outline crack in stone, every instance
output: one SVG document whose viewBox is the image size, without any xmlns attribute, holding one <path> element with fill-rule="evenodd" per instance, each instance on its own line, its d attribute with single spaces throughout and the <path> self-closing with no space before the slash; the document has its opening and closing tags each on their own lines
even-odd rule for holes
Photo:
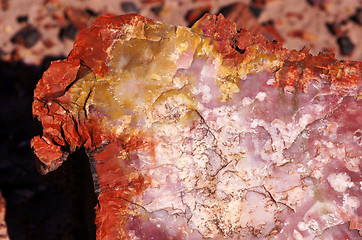
<svg viewBox="0 0 362 240">
<path fill-rule="evenodd" d="M 118 196 L 115 198 L 121 199 L 132 204 L 141 208 L 148 213 L 151 213 L 149 212 L 148 212 L 146 208 L 141 205 L 127 199 L 123 197 Z"/>
</svg>

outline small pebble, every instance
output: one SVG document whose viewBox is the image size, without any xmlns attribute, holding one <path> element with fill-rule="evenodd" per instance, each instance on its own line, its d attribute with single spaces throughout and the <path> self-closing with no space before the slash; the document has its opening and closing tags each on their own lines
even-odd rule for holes
<svg viewBox="0 0 362 240">
<path fill-rule="evenodd" d="M 97 13 L 91 9 L 89 8 L 87 8 L 86 11 L 91 17 L 97 17 L 98 15 L 98 13 Z"/>
<path fill-rule="evenodd" d="M 355 47 L 355 46 L 350 40 L 348 36 L 342 36 L 337 39 L 337 40 L 340 50 L 341 54 L 345 56 L 351 55 Z"/>
<path fill-rule="evenodd" d="M 358 8 L 356 11 L 356 12 L 351 18 L 353 21 L 360 25 L 362 25 L 362 8 Z"/>
<path fill-rule="evenodd" d="M 249 8 L 250 12 L 252 13 L 254 17 L 258 18 L 260 15 L 263 9 L 252 5 L 250 5 Z"/>
<path fill-rule="evenodd" d="M 224 7 L 220 9 L 219 13 L 224 14 L 222 15 L 227 16 L 231 14 L 236 7 L 238 5 L 235 3 L 233 4 L 231 4 Z"/>
<path fill-rule="evenodd" d="M 163 8 L 163 5 L 159 5 L 154 7 L 153 8 L 152 6 L 151 11 L 157 15 L 158 17 L 160 13 Z"/>
<path fill-rule="evenodd" d="M 63 40 L 66 38 L 73 40 L 75 40 L 78 33 L 78 30 L 76 26 L 72 24 L 69 24 L 69 25 L 60 29 L 59 36 L 60 39 Z"/>
<path fill-rule="evenodd" d="M 28 20 L 28 16 L 26 15 L 22 15 L 17 17 L 17 22 L 20 23 L 27 22 Z"/>
<path fill-rule="evenodd" d="M 134 3 L 130 2 L 123 2 L 121 5 L 122 10 L 126 13 L 139 13 L 139 9 L 136 7 Z"/>
<path fill-rule="evenodd" d="M 41 37 L 41 35 L 37 29 L 34 27 L 29 25 L 19 30 L 11 39 L 12 42 L 18 44 L 22 45 L 28 48 L 30 48 L 36 44 Z"/>
<path fill-rule="evenodd" d="M 313 6 L 322 7 L 325 2 L 325 0 L 307 0 L 308 3 Z"/>
</svg>

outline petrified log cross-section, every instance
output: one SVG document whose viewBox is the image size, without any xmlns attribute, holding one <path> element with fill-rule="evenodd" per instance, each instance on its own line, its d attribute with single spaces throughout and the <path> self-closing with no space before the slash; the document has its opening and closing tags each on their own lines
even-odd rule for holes
<svg viewBox="0 0 362 240">
<path fill-rule="evenodd" d="M 245 29 L 237 31 L 234 24 L 222 16 L 206 15 L 191 28 L 171 26 L 136 15 L 115 16 L 107 15 L 98 18 L 90 29 L 80 33 L 67 60 L 54 62 L 37 85 L 34 96 L 33 113 L 42 125 L 43 131 L 31 141 L 43 173 L 55 170 L 72 152 L 84 147 L 91 162 L 94 182 L 99 204 L 96 208 L 97 239 L 312 239 L 317 236 L 327 239 L 359 239 L 362 228 L 361 183 L 362 121 L 361 62 L 337 61 L 332 55 L 311 56 L 306 48 L 299 52 L 283 49 L 280 44 L 266 41 L 263 37 L 250 35 Z"/>
</svg>

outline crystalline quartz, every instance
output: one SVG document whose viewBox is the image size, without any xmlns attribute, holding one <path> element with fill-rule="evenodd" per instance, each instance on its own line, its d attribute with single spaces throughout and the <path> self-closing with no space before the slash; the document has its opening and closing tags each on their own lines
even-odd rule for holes
<svg viewBox="0 0 362 240">
<path fill-rule="evenodd" d="M 222 16 L 206 15 L 191 28 L 171 26 L 136 15 L 112 16 L 100 16 L 90 29 L 80 33 L 67 60 L 54 62 L 37 85 L 34 96 L 33 114 L 42 123 L 43 133 L 32 140 L 32 146 L 44 173 L 55 170 L 71 153 L 84 146 L 93 167 L 93 176 L 99 203 L 96 209 L 97 239 L 342 239 L 359 239 L 362 228 L 361 186 L 362 121 L 361 62 L 337 61 L 332 55 L 311 56 L 306 48 L 299 52 L 283 49 L 280 44 L 266 41 L 263 37 L 253 37 L 245 30 L 237 31 L 234 24 Z"/>
</svg>

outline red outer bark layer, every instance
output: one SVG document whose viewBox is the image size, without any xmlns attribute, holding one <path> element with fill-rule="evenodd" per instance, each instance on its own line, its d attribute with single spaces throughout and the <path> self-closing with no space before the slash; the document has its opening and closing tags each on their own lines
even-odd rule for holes
<svg viewBox="0 0 362 240">
<path fill-rule="evenodd" d="M 195 24 L 203 31 L 203 36 L 211 39 L 216 46 L 216 50 L 224 55 L 224 60 L 229 62 L 233 65 L 237 65 L 243 62 L 249 61 L 256 53 L 251 50 L 250 46 L 257 45 L 259 48 L 259 52 L 272 56 L 276 56 L 284 64 L 274 70 L 276 74 L 276 84 L 278 87 L 293 86 L 303 90 L 308 84 L 313 79 L 315 75 L 322 74 L 329 75 L 332 79 L 332 84 L 339 88 L 357 86 L 357 83 L 362 81 L 361 77 L 362 63 L 351 61 L 339 61 L 335 59 L 334 54 L 320 54 L 316 56 L 312 56 L 306 47 L 299 52 L 295 50 L 289 51 L 283 48 L 281 43 L 267 41 L 263 36 L 252 36 L 247 30 L 243 29 L 237 31 L 236 24 L 221 15 L 217 16 L 207 14 Z"/>
</svg>

